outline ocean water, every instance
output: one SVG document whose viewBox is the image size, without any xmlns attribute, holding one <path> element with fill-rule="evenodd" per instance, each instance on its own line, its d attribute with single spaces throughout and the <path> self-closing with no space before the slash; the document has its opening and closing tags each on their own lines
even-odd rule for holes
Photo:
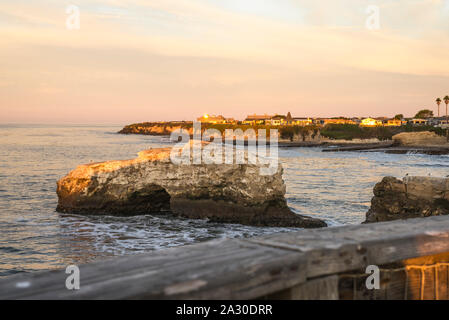
<svg viewBox="0 0 449 320">
<path fill-rule="evenodd" d="M 88 216 L 59 214 L 55 210 L 57 204 L 56 181 L 75 168 L 78 164 L 116 159 L 130 159 L 136 157 L 137 152 L 150 147 L 170 146 L 167 138 L 135 135 L 120 135 L 116 133 L 122 127 L 102 126 L 84 126 L 0 125 L 0 278 L 16 273 L 61 268 L 71 264 L 78 264 L 114 256 L 129 255 L 220 238 L 248 237 L 265 234 L 293 230 L 288 228 L 266 228 L 210 223 L 206 221 L 148 215 L 132 217 Z M 391 155 L 378 152 L 368 153 L 349 152 L 339 153 L 323 153 L 320 148 L 280 148 L 279 153 L 287 189 L 287 202 L 295 212 L 323 219 L 331 226 L 361 223 L 370 204 L 373 186 L 386 175 L 402 177 L 407 173 L 414 175 L 446 176 L 449 171 L 449 157 L 410 154 L 404 155 Z"/>
</svg>

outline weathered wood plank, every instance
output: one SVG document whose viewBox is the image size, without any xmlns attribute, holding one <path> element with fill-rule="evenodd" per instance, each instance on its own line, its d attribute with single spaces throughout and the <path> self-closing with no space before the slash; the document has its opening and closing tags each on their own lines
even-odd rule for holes
<svg viewBox="0 0 449 320">
<path fill-rule="evenodd" d="M 118 258 L 80 266 L 81 285 L 79 290 L 70 291 L 65 288 L 65 280 L 67 276 L 63 270 L 32 274 L 18 275 L 0 281 L 0 299 L 182 299 L 252 299 L 291 287 L 305 281 L 305 262 L 301 253 L 270 248 L 237 240 L 221 240 L 201 244 L 170 249 L 143 255 Z"/>
<path fill-rule="evenodd" d="M 303 298 L 314 295 L 311 288 L 326 288 L 323 296 L 335 292 L 330 282 L 314 282 L 338 274 L 364 269 L 371 264 L 381 266 L 408 259 L 449 252 L 449 216 L 440 216 L 402 221 L 298 231 L 242 240 L 219 240 L 188 246 L 148 253 L 143 255 L 122 257 L 80 266 L 81 274 L 81 290 L 70 291 L 65 288 L 65 280 L 67 276 L 63 270 L 30 274 L 23 274 L 0 280 L 0 299 L 209 299 L 252 299 L 274 294 L 288 289 L 292 297 Z M 399 273 L 389 279 L 390 285 L 370 298 L 395 298 L 402 290 L 411 298 L 416 298 L 416 288 L 421 278 L 416 277 L 409 279 L 410 292 L 404 289 L 404 282 Z M 442 284 L 448 282 L 447 270 L 424 274 L 425 278 Z M 434 287 L 424 288 L 425 297 L 448 295 L 447 290 Z M 438 257 L 439 261 L 448 261 L 447 257 Z"/>
<path fill-rule="evenodd" d="M 449 252 L 449 216 L 439 216 L 379 223 L 320 229 L 310 229 L 289 233 L 272 235 L 250 239 L 248 241 L 259 244 L 301 252 L 306 254 L 308 263 L 307 276 L 311 278 L 365 268 L 369 265 L 381 265 L 416 257 Z"/>
<path fill-rule="evenodd" d="M 390 269 L 382 269 L 380 273 L 380 289 L 367 289 L 366 284 L 366 280 L 368 276 L 361 271 L 354 273 L 343 274 L 339 275 L 339 299 L 344 300 L 404 300 L 406 296 L 405 293 L 405 287 L 407 284 L 405 270 L 398 270 L 393 267 Z"/>
<path fill-rule="evenodd" d="M 339 300 L 339 279 L 338 275 L 333 275 L 321 278 L 311 279 L 304 283 L 300 284 L 288 289 L 282 291 L 276 294 L 268 296 L 267 299 L 280 300 Z"/>
</svg>

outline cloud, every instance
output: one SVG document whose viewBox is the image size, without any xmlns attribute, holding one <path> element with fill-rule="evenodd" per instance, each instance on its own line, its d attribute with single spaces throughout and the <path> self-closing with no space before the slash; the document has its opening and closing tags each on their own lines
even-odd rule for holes
<svg viewBox="0 0 449 320">
<path fill-rule="evenodd" d="M 126 105 L 126 100 L 138 106 L 147 106 L 150 99 L 168 114 L 184 105 L 192 109 L 184 114 L 202 113 L 208 104 L 216 106 L 218 110 L 224 105 L 236 105 L 232 112 L 254 108 L 267 109 L 304 103 L 317 110 L 315 97 L 322 90 L 332 93 L 332 109 L 323 97 L 319 99 L 325 113 L 340 109 L 351 113 L 364 95 L 379 103 L 379 95 L 392 99 L 391 85 L 384 84 L 390 75 L 397 87 L 398 106 L 412 101 L 408 90 L 418 92 L 418 104 L 437 94 L 435 84 L 449 76 L 449 43 L 447 2 L 440 0 L 375 1 L 380 8 L 381 29 L 373 31 L 365 29 L 366 7 L 373 1 L 357 0 L 326 1 L 326 5 L 310 0 L 289 0 L 265 1 L 265 6 L 258 6 L 256 1 L 233 1 L 226 4 L 213 0 L 77 0 L 81 15 L 81 30 L 68 31 L 65 26 L 65 4 L 45 0 L 33 1 L 3 1 L 0 5 L 0 21 L 6 21 L 0 28 L 0 69 L 0 83 L 8 83 L 9 92 L 0 90 L 0 100 L 18 108 L 30 104 L 39 106 L 63 104 L 72 106 L 85 104 L 84 97 L 90 97 L 89 106 L 109 104 L 118 108 Z M 361 95 L 357 90 L 361 83 L 368 94 Z M 412 87 L 405 86 L 408 78 Z M 426 84 L 429 80 L 433 87 Z"/>
</svg>

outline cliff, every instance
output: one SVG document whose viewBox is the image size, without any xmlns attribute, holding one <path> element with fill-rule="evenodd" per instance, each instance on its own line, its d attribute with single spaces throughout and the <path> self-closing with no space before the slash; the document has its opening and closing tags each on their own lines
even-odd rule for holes
<svg viewBox="0 0 449 320">
<path fill-rule="evenodd" d="M 170 159 L 171 148 L 142 151 L 136 159 L 121 161 L 111 161 L 81 165 L 57 182 L 58 205 L 56 211 L 85 214 L 134 215 L 143 214 L 173 214 L 195 219 L 209 218 L 211 221 L 261 226 L 304 227 L 308 228 L 327 226 L 323 221 L 295 214 L 288 207 L 284 197 L 286 188 L 282 178 L 282 167 L 279 165 L 274 175 L 260 175 L 260 166 L 249 164 L 223 164 L 175 165 Z"/>
<path fill-rule="evenodd" d="M 374 196 L 371 201 L 371 207 L 367 213 L 365 223 L 385 221 L 420 217 L 424 217 L 449 214 L 449 178 L 425 177 L 416 176 L 410 177 L 408 176 L 401 180 L 391 177 L 384 177 L 381 182 L 377 183 L 374 188 Z"/>
<path fill-rule="evenodd" d="M 127 125 L 117 133 L 124 134 L 140 134 L 145 135 L 164 136 L 169 135 L 173 132 L 177 131 L 184 130 L 192 136 L 193 132 L 192 122 L 176 122 L 154 123 L 146 122 L 144 123 L 135 124 Z"/>
</svg>

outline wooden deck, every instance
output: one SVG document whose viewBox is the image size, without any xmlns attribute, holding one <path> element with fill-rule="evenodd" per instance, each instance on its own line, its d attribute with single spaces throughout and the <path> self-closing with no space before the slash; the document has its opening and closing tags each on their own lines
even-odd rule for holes
<svg viewBox="0 0 449 320">
<path fill-rule="evenodd" d="M 449 217 L 441 216 L 383 223 L 305 230 L 246 239 L 219 240 L 164 250 L 136 256 L 119 257 L 80 266 L 80 290 L 68 290 L 65 286 L 67 275 L 64 270 L 59 270 L 17 275 L 0 280 L 0 299 L 262 299 L 266 298 L 277 299 L 449 299 Z M 365 285 L 365 270 L 368 265 L 378 265 L 381 270 L 381 289 L 368 290 Z"/>
</svg>

